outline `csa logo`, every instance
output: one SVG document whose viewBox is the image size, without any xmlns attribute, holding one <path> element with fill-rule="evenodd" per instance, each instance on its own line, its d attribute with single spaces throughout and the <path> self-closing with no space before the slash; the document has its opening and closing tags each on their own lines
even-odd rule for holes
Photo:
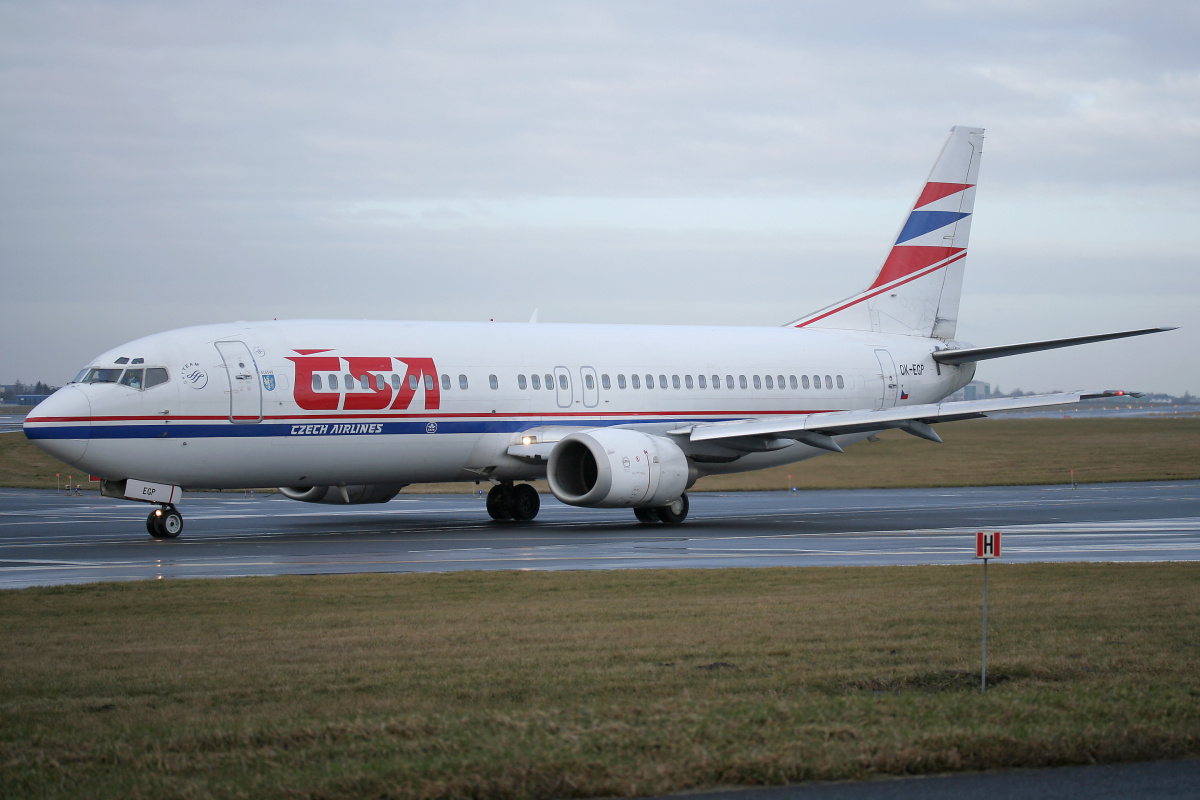
<svg viewBox="0 0 1200 800">
<path fill-rule="evenodd" d="M 207 385 L 208 379 L 208 375 L 202 367 L 199 362 L 190 362 L 183 366 L 180 372 L 182 381 L 197 390 L 202 389 Z"/>
<path fill-rule="evenodd" d="M 276 383 L 275 382 L 275 376 L 272 374 L 263 374 L 262 377 L 263 385 L 266 391 L 274 391 Z"/>
<path fill-rule="evenodd" d="M 429 422 L 426 426 L 426 433 L 433 434 L 437 432 L 437 422 Z"/>
</svg>

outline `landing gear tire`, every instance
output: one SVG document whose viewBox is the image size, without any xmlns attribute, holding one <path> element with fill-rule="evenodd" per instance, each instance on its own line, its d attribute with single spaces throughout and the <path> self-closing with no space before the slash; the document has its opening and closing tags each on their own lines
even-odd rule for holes
<svg viewBox="0 0 1200 800">
<path fill-rule="evenodd" d="M 513 488 L 511 484 L 497 484 L 488 492 L 486 504 L 488 514 L 494 520 L 500 521 L 512 519 L 514 515 Z"/>
<path fill-rule="evenodd" d="M 510 494 L 510 505 L 512 518 L 517 521 L 531 521 L 536 517 L 540 509 L 540 497 L 535 488 L 529 484 L 521 484 L 514 486 Z"/>
<path fill-rule="evenodd" d="M 657 523 L 661 521 L 654 508 L 643 507 L 637 507 L 633 509 L 635 516 L 640 523 L 649 524 Z"/>
<path fill-rule="evenodd" d="M 687 517 L 690 505 L 687 495 L 684 493 L 673 502 L 655 509 L 659 518 L 663 523 L 675 525 L 682 523 Z"/>
<path fill-rule="evenodd" d="M 154 510 L 147 519 L 147 529 L 151 536 L 158 539 L 173 539 L 179 536 L 183 528 L 183 517 L 172 505 Z"/>
</svg>

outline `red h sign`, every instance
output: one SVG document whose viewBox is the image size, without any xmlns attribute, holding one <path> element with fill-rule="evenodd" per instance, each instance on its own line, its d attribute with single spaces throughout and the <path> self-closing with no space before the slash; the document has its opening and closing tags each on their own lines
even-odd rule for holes
<svg viewBox="0 0 1200 800">
<path fill-rule="evenodd" d="M 1000 532 L 977 532 L 977 549 L 976 558 L 999 558 L 1001 555 L 1001 536 Z"/>
</svg>

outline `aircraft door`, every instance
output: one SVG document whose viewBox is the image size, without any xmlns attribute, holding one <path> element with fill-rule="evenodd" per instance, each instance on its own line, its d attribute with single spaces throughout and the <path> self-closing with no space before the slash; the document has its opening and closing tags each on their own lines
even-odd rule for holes
<svg viewBox="0 0 1200 800">
<path fill-rule="evenodd" d="M 880 366 L 881 392 L 880 408 L 890 408 L 896 405 L 899 389 L 896 367 L 889 351 L 885 349 L 877 349 L 875 352 Z"/>
<path fill-rule="evenodd" d="M 597 407 L 599 400 L 599 387 L 597 375 L 595 369 L 591 367 L 582 367 L 580 370 L 582 389 L 583 403 L 585 407 L 592 408 Z"/>
<path fill-rule="evenodd" d="M 561 408 L 567 408 L 571 406 L 573 402 L 571 375 L 570 371 L 564 366 L 555 367 L 554 374 L 557 404 Z"/>
<path fill-rule="evenodd" d="M 215 344 L 223 360 L 230 388 L 230 421 L 236 424 L 247 424 L 260 422 L 262 418 L 262 391 L 261 380 L 256 363 L 251 352 L 245 343 L 240 341 L 222 341 Z"/>
</svg>

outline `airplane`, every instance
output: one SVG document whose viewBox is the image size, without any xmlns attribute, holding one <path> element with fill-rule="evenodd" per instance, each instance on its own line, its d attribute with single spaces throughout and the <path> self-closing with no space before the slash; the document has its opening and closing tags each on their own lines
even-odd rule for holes
<svg viewBox="0 0 1200 800">
<path fill-rule="evenodd" d="M 145 527 L 154 538 L 174 539 L 184 527 L 177 505 L 186 490 L 278 486 L 285 497 L 308 503 L 365 504 L 389 502 L 408 483 L 489 482 L 486 510 L 493 520 L 533 521 L 540 508 L 540 495 L 528 481 L 546 477 L 556 499 L 575 506 L 629 508 L 642 523 L 680 524 L 690 512 L 687 490 L 702 476 L 760 470 L 835 452 L 892 428 L 939 443 L 934 423 L 1123 394 L 1116 390 L 942 402 L 970 381 L 982 360 L 1170 330 L 1162 327 L 977 348 L 955 337 L 984 130 L 957 125 L 947 140 L 879 271 L 866 290 L 781 326 L 761 327 L 315 320 L 242 322 L 184 328 L 137 339 L 98 356 L 69 384 L 35 407 L 24 423 L 25 436 L 58 459 L 100 477 L 102 495 L 154 504 Z"/>
</svg>

